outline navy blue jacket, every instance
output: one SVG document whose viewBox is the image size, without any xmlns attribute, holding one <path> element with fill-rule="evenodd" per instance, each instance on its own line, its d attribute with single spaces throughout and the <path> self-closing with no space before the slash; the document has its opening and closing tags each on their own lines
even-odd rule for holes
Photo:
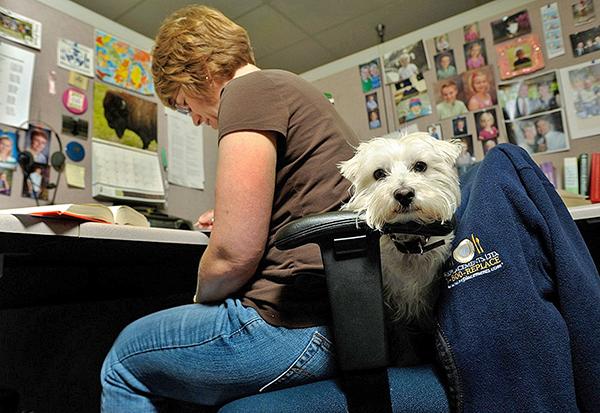
<svg viewBox="0 0 600 413">
<path fill-rule="evenodd" d="M 450 399 L 456 412 L 600 412 L 600 278 L 586 246 L 568 211 L 547 179 L 525 151 L 515 145 L 500 145 L 488 153 L 484 161 L 466 175 L 462 189 L 463 200 L 457 214 L 458 224 L 453 245 L 453 255 L 444 271 L 444 282 L 439 303 L 438 316 L 437 353 L 449 379 Z"/>
</svg>

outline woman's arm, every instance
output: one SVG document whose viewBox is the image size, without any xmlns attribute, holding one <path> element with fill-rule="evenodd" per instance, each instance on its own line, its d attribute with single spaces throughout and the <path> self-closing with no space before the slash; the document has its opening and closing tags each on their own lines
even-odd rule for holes
<svg viewBox="0 0 600 413">
<path fill-rule="evenodd" d="M 264 252 L 268 234 L 275 187 L 276 157 L 276 144 L 275 133 L 243 131 L 229 134 L 223 137 L 219 145 L 216 181 L 216 191 L 214 223 L 209 244 L 200 262 L 195 302 L 209 302 L 223 299 L 243 286 L 254 274 Z"/>
</svg>

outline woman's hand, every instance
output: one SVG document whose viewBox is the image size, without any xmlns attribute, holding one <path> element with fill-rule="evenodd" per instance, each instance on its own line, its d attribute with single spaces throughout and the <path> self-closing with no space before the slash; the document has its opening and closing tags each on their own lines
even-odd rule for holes
<svg viewBox="0 0 600 413">
<path fill-rule="evenodd" d="M 206 211 L 199 216 L 197 221 L 194 225 L 200 229 L 201 230 L 211 230 L 213 229 L 214 221 L 214 211 L 215 210 L 211 209 Z"/>
</svg>

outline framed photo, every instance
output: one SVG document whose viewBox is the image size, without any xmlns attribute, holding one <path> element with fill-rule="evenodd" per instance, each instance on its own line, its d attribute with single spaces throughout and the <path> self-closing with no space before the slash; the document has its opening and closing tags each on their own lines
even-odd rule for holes
<svg viewBox="0 0 600 413">
<path fill-rule="evenodd" d="M 13 12 L 0 6 L 0 37 L 12 40 L 13 41 L 36 49 L 41 50 L 41 34 L 42 27 L 41 23 L 37 21 Z"/>
<path fill-rule="evenodd" d="M 479 27 L 477 22 L 476 22 L 463 26 L 464 42 L 466 43 L 471 42 L 480 38 Z"/>
<path fill-rule="evenodd" d="M 453 134 L 455 137 L 458 136 L 463 136 L 468 134 L 468 130 L 466 117 L 464 116 L 460 116 L 453 119 L 452 120 Z"/>
<path fill-rule="evenodd" d="M 506 128 L 509 142 L 521 146 L 531 154 L 556 152 L 568 150 L 570 146 L 565 127 L 562 110 L 555 110 L 555 111 L 506 123 Z"/>
<path fill-rule="evenodd" d="M 479 68 L 487 65 L 487 56 L 486 52 L 485 43 L 483 39 L 479 39 L 474 41 L 464 44 L 463 48 L 464 48 L 465 63 L 468 70 L 478 69 Z"/>
<path fill-rule="evenodd" d="M 465 101 L 469 111 L 475 111 L 487 108 L 496 105 L 497 101 L 496 85 L 492 66 L 485 66 L 478 69 L 467 71 L 462 74 L 465 96 Z"/>
<path fill-rule="evenodd" d="M 425 92 L 408 99 L 403 100 L 396 103 L 396 109 L 398 118 L 401 123 L 411 121 L 424 116 L 430 115 L 432 112 L 431 103 L 429 99 L 428 93 Z"/>
<path fill-rule="evenodd" d="M 491 110 L 485 110 L 474 114 L 475 122 L 477 133 L 477 139 L 481 141 L 485 141 L 492 140 L 496 141 L 499 135 L 499 132 L 496 114 L 496 110 L 492 108 Z"/>
<path fill-rule="evenodd" d="M 433 137 L 436 139 L 441 140 L 443 139 L 441 124 L 437 123 L 438 124 L 432 124 L 427 127 L 428 133 Z"/>
<path fill-rule="evenodd" d="M 451 47 L 449 41 L 448 34 L 444 34 L 439 36 L 434 37 L 434 42 L 436 49 L 437 52 L 442 52 L 447 50 Z"/>
<path fill-rule="evenodd" d="M 449 78 L 457 75 L 456 65 L 453 50 L 447 50 L 438 54 L 434 57 L 437 77 L 439 80 Z"/>
<path fill-rule="evenodd" d="M 456 76 L 438 81 L 434 86 L 434 94 L 435 98 L 437 115 L 439 119 L 443 119 L 457 116 L 468 112 L 467 106 L 465 104 L 465 95 L 463 85 L 463 80 L 462 76 Z"/>
<path fill-rule="evenodd" d="M 513 120 L 539 113 L 553 110 L 561 107 L 560 91 L 556 73 L 553 71 L 548 73 L 526 79 L 504 84 L 498 86 L 498 99 L 505 120 Z"/>
<path fill-rule="evenodd" d="M 527 10 L 524 10 L 509 16 L 505 16 L 501 19 L 495 21 L 491 23 L 494 44 L 500 43 L 512 39 L 522 36 L 531 32 L 531 26 Z"/>
<path fill-rule="evenodd" d="M 512 41 L 496 46 L 496 50 L 500 76 L 502 80 L 509 79 L 521 75 L 532 73 L 544 67 L 544 58 L 540 42 L 537 35 L 531 35 L 523 36 Z"/>
<path fill-rule="evenodd" d="M 593 0 L 576 0 L 571 6 L 574 23 L 576 26 L 579 25 L 585 24 L 595 19 L 595 12 L 594 7 Z"/>
<path fill-rule="evenodd" d="M 596 51 L 600 50 L 600 26 L 598 26 L 584 31 L 575 33 L 570 35 L 570 39 L 574 58 L 577 57 L 583 56 Z"/>
<path fill-rule="evenodd" d="M 585 63 L 564 68 L 560 70 L 561 83 L 563 87 L 564 103 L 565 110 L 569 125 L 569 128 L 572 138 L 577 139 L 600 134 L 600 62 L 591 61 Z"/>
<path fill-rule="evenodd" d="M 420 41 L 400 49 L 384 54 L 384 62 L 385 82 L 386 84 L 399 82 L 410 78 L 418 73 L 422 73 L 429 69 L 426 52 L 422 41 Z"/>
<path fill-rule="evenodd" d="M 359 65 L 359 73 L 360 73 L 362 89 L 363 93 L 367 93 L 374 89 L 377 89 L 381 87 L 381 81 L 380 66 L 379 59 L 375 59 L 367 63 Z"/>
</svg>

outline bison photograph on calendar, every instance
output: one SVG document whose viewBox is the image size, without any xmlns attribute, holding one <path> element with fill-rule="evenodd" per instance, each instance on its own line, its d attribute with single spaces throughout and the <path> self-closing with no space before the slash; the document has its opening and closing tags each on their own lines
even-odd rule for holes
<svg viewBox="0 0 600 413">
<path fill-rule="evenodd" d="M 109 87 L 96 81 L 94 88 L 94 108 L 93 137 L 123 144 L 130 146 L 153 151 L 157 151 L 157 104 L 142 98 L 135 96 L 120 89 Z"/>
</svg>

